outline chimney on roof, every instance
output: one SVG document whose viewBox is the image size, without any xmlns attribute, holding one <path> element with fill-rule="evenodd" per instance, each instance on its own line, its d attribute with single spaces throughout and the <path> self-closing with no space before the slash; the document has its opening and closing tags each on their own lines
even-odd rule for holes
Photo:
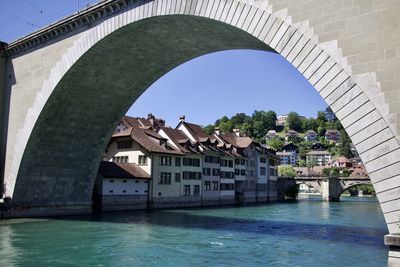
<svg viewBox="0 0 400 267">
<path fill-rule="evenodd" d="M 179 117 L 180 122 L 184 122 L 185 120 L 185 115 L 183 115 Z"/>
<path fill-rule="evenodd" d="M 149 119 L 154 119 L 155 118 L 153 114 L 152 113 L 148 113 L 147 118 L 147 119 L 151 120 Z"/>
<path fill-rule="evenodd" d="M 158 123 L 163 127 L 165 126 L 165 120 L 161 119 L 157 119 Z"/>
<path fill-rule="evenodd" d="M 237 129 L 233 129 L 233 131 L 237 137 L 240 137 L 240 130 L 236 128 Z"/>
<path fill-rule="evenodd" d="M 214 130 L 217 135 L 220 135 L 220 128 L 219 127 L 215 127 Z"/>
</svg>

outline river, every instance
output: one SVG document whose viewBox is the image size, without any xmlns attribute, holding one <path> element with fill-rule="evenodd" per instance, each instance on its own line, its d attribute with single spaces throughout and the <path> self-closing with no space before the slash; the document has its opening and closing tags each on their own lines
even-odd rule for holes
<svg viewBox="0 0 400 267">
<path fill-rule="evenodd" d="M 387 258 L 388 248 L 383 245 L 383 237 L 387 232 L 383 216 L 377 201 L 372 198 L 356 198 L 344 197 L 340 203 L 331 203 L 323 202 L 318 199 L 301 199 L 297 201 L 236 208 L 216 208 L 154 211 L 150 212 L 123 212 L 103 214 L 101 218 L 93 218 L 89 216 L 69 217 L 50 219 L 16 219 L 0 221 L 0 266 L 238 266 L 374 266 L 387 266 Z"/>
</svg>

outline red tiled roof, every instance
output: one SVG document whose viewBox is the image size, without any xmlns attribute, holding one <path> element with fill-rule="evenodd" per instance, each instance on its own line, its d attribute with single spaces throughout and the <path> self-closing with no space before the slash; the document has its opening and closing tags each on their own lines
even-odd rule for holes
<svg viewBox="0 0 400 267">
<path fill-rule="evenodd" d="M 133 178 L 142 179 L 151 179 L 150 175 L 147 173 L 137 165 L 134 163 L 122 163 L 110 162 L 102 161 L 100 165 L 99 172 L 103 177 L 110 178 L 122 178 L 135 179 Z"/>
</svg>

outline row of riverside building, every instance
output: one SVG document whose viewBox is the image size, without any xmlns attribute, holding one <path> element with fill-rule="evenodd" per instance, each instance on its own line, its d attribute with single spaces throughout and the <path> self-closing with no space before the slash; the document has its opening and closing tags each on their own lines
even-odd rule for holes
<svg viewBox="0 0 400 267">
<path fill-rule="evenodd" d="M 246 136 L 241 136 L 237 129 L 231 133 L 223 133 L 216 129 L 211 135 L 205 133 L 201 126 L 185 121 L 185 116 L 181 117 L 178 124 L 175 128 L 167 127 L 164 120 L 157 119 L 150 113 L 147 118 L 136 118 L 124 116 L 115 130 L 104 154 L 96 181 L 96 199 L 101 201 L 102 210 L 124 210 L 170 208 L 227 205 L 273 201 L 277 199 L 277 171 L 279 159 L 275 156 L 275 151 L 257 142 Z"/>
</svg>

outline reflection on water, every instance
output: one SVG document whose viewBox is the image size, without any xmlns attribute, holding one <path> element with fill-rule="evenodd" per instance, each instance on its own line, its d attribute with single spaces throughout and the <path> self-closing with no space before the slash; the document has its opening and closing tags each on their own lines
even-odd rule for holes
<svg viewBox="0 0 400 267">
<path fill-rule="evenodd" d="M 129 212 L 104 214 L 100 219 L 87 216 L 40 220 L 8 220 L 0 223 L 0 266 L 59 266 L 72 265 L 89 266 L 261 266 L 345 266 L 387 266 L 387 249 L 383 244 L 383 236 L 387 230 L 378 203 L 369 199 L 358 201 L 347 199 L 340 203 L 327 203 L 312 199 L 286 203 L 238 208 L 223 208 L 180 210 L 168 210 L 149 212 Z"/>
<path fill-rule="evenodd" d="M 11 225 L 2 225 L 0 229 L 0 266 L 7 266 L 12 267 L 17 265 L 14 264 L 18 258 L 18 250 L 17 248 L 13 246 L 13 242 L 16 238 L 16 235 Z"/>
</svg>

